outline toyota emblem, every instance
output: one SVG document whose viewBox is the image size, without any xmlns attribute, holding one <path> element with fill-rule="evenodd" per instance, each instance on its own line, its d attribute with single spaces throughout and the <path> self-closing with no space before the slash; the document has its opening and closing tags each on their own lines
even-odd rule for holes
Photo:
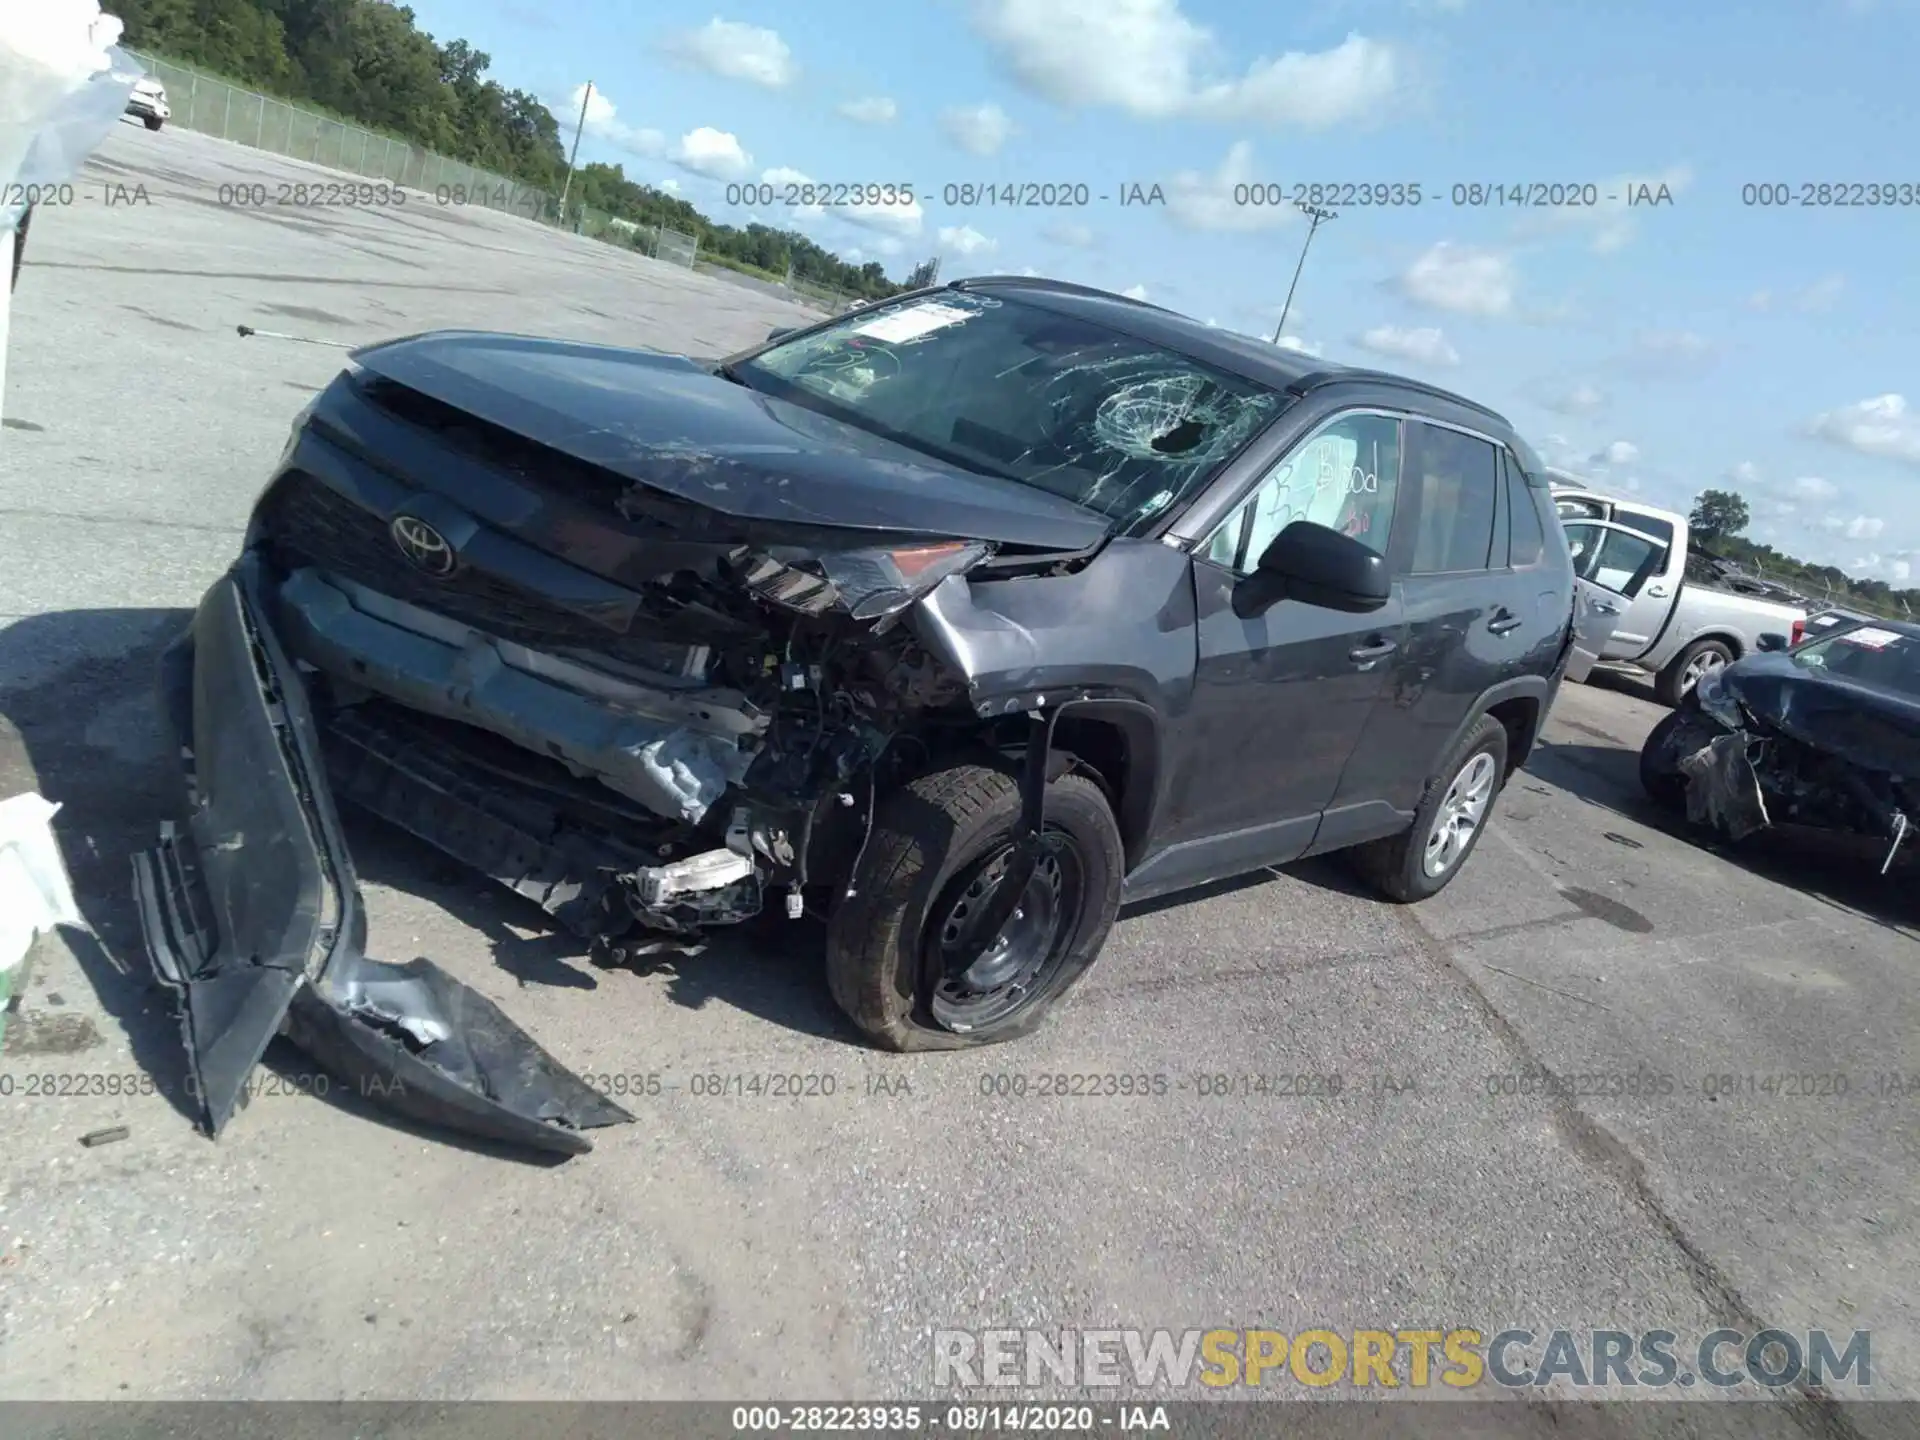
<svg viewBox="0 0 1920 1440">
<path fill-rule="evenodd" d="M 392 520 L 390 534 L 396 546 L 409 562 L 418 569 L 432 576 L 445 577 L 452 574 L 457 564 L 455 553 L 446 538 L 430 524 L 414 516 L 402 515 Z"/>
</svg>

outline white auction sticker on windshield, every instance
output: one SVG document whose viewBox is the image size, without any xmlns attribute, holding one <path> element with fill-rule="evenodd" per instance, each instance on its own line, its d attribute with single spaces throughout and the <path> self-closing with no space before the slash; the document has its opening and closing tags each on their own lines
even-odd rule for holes
<svg viewBox="0 0 1920 1440">
<path fill-rule="evenodd" d="M 937 330 L 972 318 L 974 311 L 934 301 L 929 301 L 905 307 L 863 322 L 852 329 L 851 334 L 875 339 L 885 343 L 903 343 Z"/>
<path fill-rule="evenodd" d="M 1876 627 L 1863 627 L 1844 633 L 1838 637 L 1843 642 L 1876 650 L 1882 649 L 1898 641 L 1901 637 L 1899 633 Z"/>
</svg>

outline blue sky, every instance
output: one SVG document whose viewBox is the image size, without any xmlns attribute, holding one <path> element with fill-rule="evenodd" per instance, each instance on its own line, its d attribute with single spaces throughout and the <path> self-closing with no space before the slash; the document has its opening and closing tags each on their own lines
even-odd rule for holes
<svg viewBox="0 0 1920 1440">
<path fill-rule="evenodd" d="M 1310 0 L 1292 5 L 1221 0 L 835 0 L 655 0 L 644 6 L 605 0 L 414 0 L 419 24 L 443 40 L 463 36 L 493 56 L 493 77 L 547 98 L 570 132 L 585 80 L 597 89 L 581 154 L 678 192 L 715 220 L 792 225 L 848 259 L 880 259 L 893 276 L 938 253 L 944 276 L 1031 271 L 1137 293 L 1202 319 L 1270 337 L 1307 228 L 1297 213 L 1234 204 L 1234 184 L 1419 183 L 1422 205 L 1345 208 L 1314 237 L 1283 342 L 1443 382 L 1508 413 L 1551 461 L 1681 510 L 1702 487 L 1732 485 L 1750 498 L 1754 537 L 1857 574 L 1920 586 L 1920 155 L 1914 62 L 1920 55 L 1920 0 L 1763 0 L 1747 6 L 1473 0 Z M 918 205 L 862 214 L 727 206 L 725 184 L 766 178 L 914 185 Z M 1906 206 L 1777 208 L 1743 204 L 1743 185 L 1904 182 Z M 1085 209 L 946 205 L 943 187 L 968 182 L 1085 184 L 1095 199 Z M 1595 185 L 1601 205 L 1556 210 L 1451 204 L 1453 185 Z M 1626 185 L 1666 186 L 1670 204 L 1625 207 Z M 1121 189 L 1159 184 L 1165 204 L 1121 207 Z"/>
</svg>

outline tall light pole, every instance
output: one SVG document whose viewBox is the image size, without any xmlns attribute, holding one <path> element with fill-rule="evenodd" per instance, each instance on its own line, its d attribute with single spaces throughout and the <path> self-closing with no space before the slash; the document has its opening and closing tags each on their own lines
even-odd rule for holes
<svg viewBox="0 0 1920 1440">
<path fill-rule="evenodd" d="M 1310 228 L 1302 249 L 1272 342 L 1278 346 L 1284 332 L 1285 323 L 1311 241 L 1321 222 L 1338 218 L 1334 211 L 1301 203 L 1299 208 L 1311 218 Z"/>
<path fill-rule="evenodd" d="M 559 201 L 559 221 L 564 227 L 565 221 L 565 209 L 587 111 L 593 89 L 593 83 L 589 79 L 584 88 L 580 114 L 576 128 L 576 135 L 569 156 L 567 171 Z"/>
</svg>

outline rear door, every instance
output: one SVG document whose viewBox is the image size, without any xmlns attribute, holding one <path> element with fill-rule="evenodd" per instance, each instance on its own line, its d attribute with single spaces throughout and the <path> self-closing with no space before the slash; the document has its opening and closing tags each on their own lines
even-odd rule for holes
<svg viewBox="0 0 1920 1440">
<path fill-rule="evenodd" d="M 1496 552 L 1496 519 L 1508 519 L 1499 447 L 1489 438 L 1431 420 L 1407 420 L 1402 486 L 1411 524 L 1406 543 L 1396 545 L 1393 558 L 1405 575 L 1399 586 L 1405 602 L 1406 643 L 1395 657 L 1392 680 L 1343 778 L 1335 809 L 1382 799 L 1402 812 L 1411 810 L 1455 734 L 1487 688 L 1522 670 L 1541 629 L 1536 613 L 1537 578 L 1516 576 L 1509 567 L 1507 525 L 1499 526 Z M 1559 621 L 1550 626 L 1556 646 L 1563 632 Z"/>
</svg>

